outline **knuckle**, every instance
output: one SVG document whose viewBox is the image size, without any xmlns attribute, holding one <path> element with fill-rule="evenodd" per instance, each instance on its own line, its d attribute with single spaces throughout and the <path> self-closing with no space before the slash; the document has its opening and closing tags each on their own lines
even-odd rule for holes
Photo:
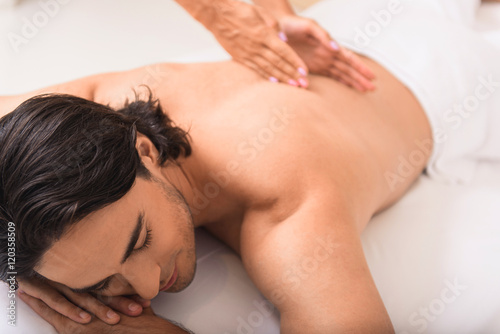
<svg viewBox="0 0 500 334">
<path fill-rule="evenodd" d="M 77 326 L 73 324 L 69 323 L 64 326 L 64 333 L 81 334 L 89 333 L 90 331 L 85 327 L 81 326 Z"/>
<path fill-rule="evenodd" d="M 59 294 L 57 294 L 49 297 L 48 301 L 56 305 L 65 304 L 69 303 L 68 302 L 68 300 L 63 296 Z"/>
<path fill-rule="evenodd" d="M 280 69 L 284 67 L 284 63 L 282 58 L 278 57 L 273 57 L 273 59 L 271 61 L 274 67 L 276 68 L 280 68 Z"/>
<path fill-rule="evenodd" d="M 52 310 L 48 305 L 43 302 L 39 302 L 38 305 L 38 309 L 40 313 L 46 316 L 50 315 L 49 314 Z"/>
<path fill-rule="evenodd" d="M 113 303 L 115 303 L 120 300 L 120 298 L 112 296 L 98 295 L 95 299 L 99 302 L 100 302 L 106 305 Z"/>
<path fill-rule="evenodd" d="M 96 300 L 96 304 L 92 307 L 94 308 L 94 313 L 106 318 L 107 317 L 107 313 L 110 309 L 109 307 L 97 301 Z"/>
<path fill-rule="evenodd" d="M 261 68 L 267 73 L 272 73 L 273 69 L 274 69 L 272 65 L 268 63 L 264 63 L 266 64 L 262 64 Z"/>
</svg>

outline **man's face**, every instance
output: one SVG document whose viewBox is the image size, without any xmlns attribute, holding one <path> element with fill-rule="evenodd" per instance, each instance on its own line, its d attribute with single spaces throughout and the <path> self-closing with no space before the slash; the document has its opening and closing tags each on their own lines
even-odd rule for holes
<svg viewBox="0 0 500 334">
<path fill-rule="evenodd" d="M 148 181 L 137 177 L 134 185 L 124 197 L 108 206 L 89 215 L 69 229 L 44 255 L 36 271 L 44 277 L 74 289 L 80 289 L 94 286 L 93 291 L 107 296 L 137 294 L 146 299 L 151 299 L 157 295 L 160 290 L 175 279 L 174 283 L 164 291 L 177 292 L 188 286 L 194 277 L 196 260 L 195 253 L 193 222 L 186 203 L 173 187 L 160 180 Z M 99 290 L 102 281 L 110 277 L 109 286 L 104 290 Z M 138 222 L 143 215 L 143 224 Z"/>
</svg>

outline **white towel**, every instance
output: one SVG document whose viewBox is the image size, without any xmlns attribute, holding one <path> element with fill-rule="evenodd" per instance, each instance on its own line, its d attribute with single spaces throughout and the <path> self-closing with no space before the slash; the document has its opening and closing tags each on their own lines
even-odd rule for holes
<svg viewBox="0 0 500 334">
<path fill-rule="evenodd" d="M 472 180 L 478 163 L 482 160 L 500 161 L 500 104 L 500 51 L 487 42 L 481 35 L 469 28 L 473 24 L 477 0 L 450 1 L 446 0 L 336 0 L 321 2 L 307 10 L 304 15 L 314 18 L 344 45 L 375 60 L 384 66 L 411 90 L 423 106 L 433 129 L 435 145 L 427 170 L 433 178 L 452 183 L 466 183 Z"/>
</svg>

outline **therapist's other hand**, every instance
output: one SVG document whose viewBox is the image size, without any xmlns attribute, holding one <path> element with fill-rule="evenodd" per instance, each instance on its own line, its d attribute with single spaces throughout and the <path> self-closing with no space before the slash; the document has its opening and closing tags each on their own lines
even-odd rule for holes
<svg viewBox="0 0 500 334">
<path fill-rule="evenodd" d="M 214 4 L 216 8 L 210 22 L 205 25 L 210 30 L 221 45 L 235 60 L 253 69 L 263 77 L 273 82 L 281 82 L 296 86 L 307 87 L 307 66 L 297 53 L 285 42 L 282 34 L 280 39 L 278 22 L 263 8 L 238 1 L 224 1 Z"/>
<path fill-rule="evenodd" d="M 281 18 L 279 22 L 282 30 L 287 35 L 288 43 L 306 63 L 311 73 L 319 74 L 333 78 L 351 87 L 363 92 L 376 89 L 372 81 L 375 77 L 373 73 L 362 61 L 359 57 L 352 52 L 338 45 L 321 26 L 313 20 L 306 18 L 293 15 L 289 15 Z"/>
<path fill-rule="evenodd" d="M 142 312 L 144 307 L 150 307 L 150 301 L 147 301 L 137 296 L 126 297 L 122 296 L 109 297 L 93 295 L 88 293 L 75 293 L 64 285 L 47 280 L 42 280 L 37 278 L 33 278 L 28 280 L 23 280 L 19 282 L 19 289 L 30 298 L 25 299 L 32 301 L 29 305 L 43 305 L 51 309 L 64 318 L 68 318 L 77 323 L 86 324 L 92 320 L 92 314 L 104 322 L 111 325 L 118 323 L 121 320 L 119 314 L 113 311 L 113 309 L 129 316 L 139 316 Z M 33 301 L 34 299 L 39 301 Z"/>
</svg>

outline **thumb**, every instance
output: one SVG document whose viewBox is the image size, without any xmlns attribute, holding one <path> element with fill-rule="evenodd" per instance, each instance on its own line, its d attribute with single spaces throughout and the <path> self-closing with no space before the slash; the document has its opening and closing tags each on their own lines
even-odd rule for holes
<svg viewBox="0 0 500 334">
<path fill-rule="evenodd" d="M 310 32 L 312 36 L 316 38 L 324 47 L 335 52 L 339 50 L 339 46 L 337 42 L 335 42 L 325 30 L 315 23 L 311 28 Z"/>
<path fill-rule="evenodd" d="M 151 307 L 147 307 L 143 309 L 143 314 L 154 315 L 155 315 L 155 314 L 152 308 Z"/>
</svg>

